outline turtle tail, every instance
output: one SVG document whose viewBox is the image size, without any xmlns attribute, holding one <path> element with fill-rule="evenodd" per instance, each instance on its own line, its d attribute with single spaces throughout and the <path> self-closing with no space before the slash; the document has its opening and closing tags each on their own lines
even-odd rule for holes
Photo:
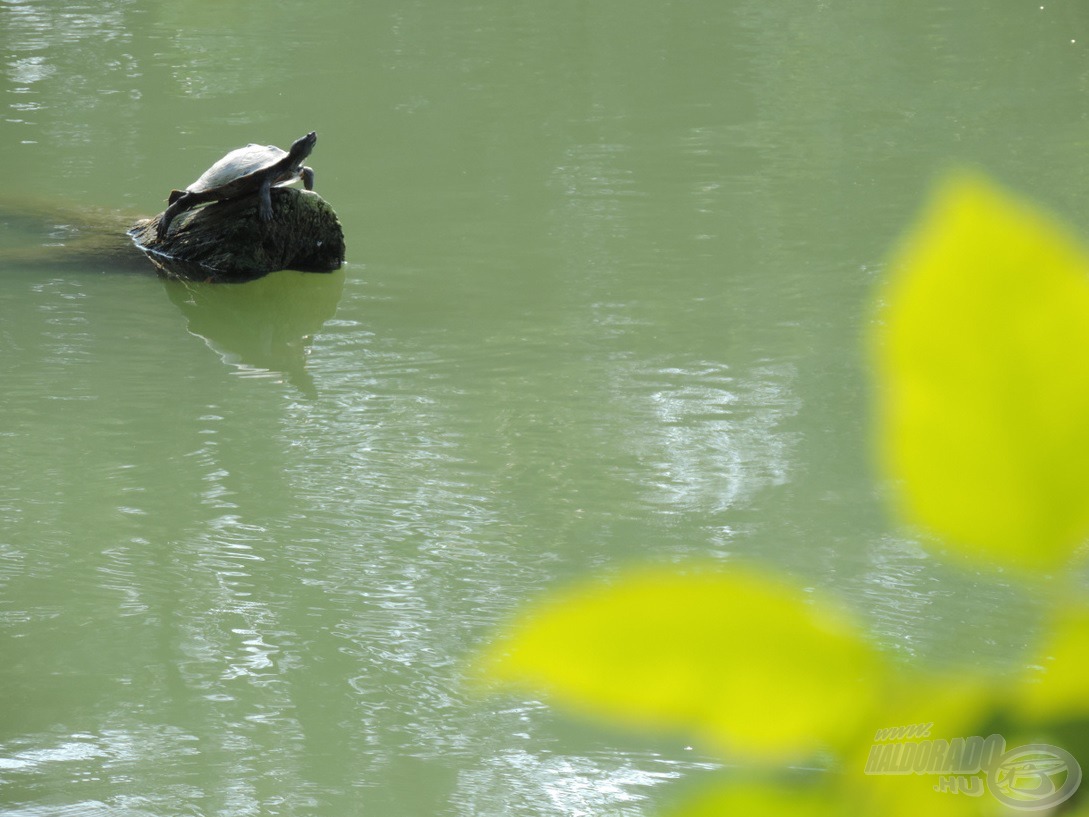
<svg viewBox="0 0 1089 817">
<path fill-rule="evenodd" d="M 176 189 L 172 190 L 167 199 L 168 204 L 173 204 L 180 198 L 185 195 L 186 191 Z"/>
</svg>

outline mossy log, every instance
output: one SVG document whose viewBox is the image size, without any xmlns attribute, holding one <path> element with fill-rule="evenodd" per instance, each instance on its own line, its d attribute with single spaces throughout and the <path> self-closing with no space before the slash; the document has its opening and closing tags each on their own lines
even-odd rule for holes
<svg viewBox="0 0 1089 817">
<path fill-rule="evenodd" d="M 258 195 L 218 202 L 180 214 L 172 222 L 167 235 L 158 239 L 157 228 L 162 215 L 138 221 L 129 232 L 135 244 L 167 275 L 205 280 L 239 281 L 257 278 L 274 271 L 288 269 L 310 272 L 330 272 L 339 268 L 344 260 L 345 247 L 342 228 L 331 206 L 315 192 L 283 187 L 271 189 L 273 220 L 265 222 L 258 218 Z"/>
</svg>

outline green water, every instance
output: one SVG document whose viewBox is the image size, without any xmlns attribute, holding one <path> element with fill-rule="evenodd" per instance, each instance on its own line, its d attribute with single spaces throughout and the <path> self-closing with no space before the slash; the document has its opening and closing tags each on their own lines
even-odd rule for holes
<svg viewBox="0 0 1089 817">
<path fill-rule="evenodd" d="M 333 276 L 280 273 L 246 286 L 184 285 L 94 262 L 64 265 L 66 230 L 0 216 L 0 810 L 11 815 L 652 815 L 716 761 L 681 738 L 604 733 L 566 720 L 534 700 L 472 697 L 461 682 L 466 660 L 527 599 L 572 579 L 640 562 L 760 560 L 846 600 L 882 647 L 911 661 L 1008 668 L 1020 662 L 1040 605 L 995 577 L 964 574 L 929 556 L 886 516 L 865 452 L 867 382 L 858 342 L 885 255 L 942 168 L 968 161 L 1085 224 L 1089 17 L 1075 4 L 712 2 L 203 2 L 0 0 L 0 165 L 5 201 L 149 216 L 225 151 L 252 141 L 282 145 L 316 129 L 316 188 L 336 209 L 345 228 L 349 264 Z"/>
</svg>

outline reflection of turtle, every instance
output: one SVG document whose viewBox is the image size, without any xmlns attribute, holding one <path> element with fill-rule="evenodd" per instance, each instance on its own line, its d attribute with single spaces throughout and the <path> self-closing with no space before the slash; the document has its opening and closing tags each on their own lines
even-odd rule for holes
<svg viewBox="0 0 1089 817">
<path fill-rule="evenodd" d="M 184 191 L 173 190 L 168 198 L 169 206 L 163 214 L 157 229 L 159 240 L 166 236 L 171 221 L 180 213 L 206 202 L 238 198 L 254 193 L 259 194 L 259 217 L 264 221 L 272 220 L 271 187 L 291 183 L 301 178 L 307 190 L 313 190 L 314 174 L 312 169 L 301 164 L 312 151 L 317 139 L 316 132 L 311 132 L 292 143 L 291 150 L 286 152 L 275 146 L 250 145 L 230 152 L 218 161 Z"/>
</svg>

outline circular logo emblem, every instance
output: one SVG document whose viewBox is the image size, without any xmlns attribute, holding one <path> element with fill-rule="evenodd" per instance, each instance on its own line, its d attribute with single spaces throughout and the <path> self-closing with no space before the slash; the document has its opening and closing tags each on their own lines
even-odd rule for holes
<svg viewBox="0 0 1089 817">
<path fill-rule="evenodd" d="M 1029 744 L 1009 751 L 1002 755 L 988 772 L 988 787 L 993 796 L 1003 803 L 1011 807 L 1024 810 L 1039 810 L 1056 806 L 1071 797 L 1079 786 L 1082 776 L 1081 767 L 1072 755 L 1059 747 L 1043 744 Z"/>
</svg>

